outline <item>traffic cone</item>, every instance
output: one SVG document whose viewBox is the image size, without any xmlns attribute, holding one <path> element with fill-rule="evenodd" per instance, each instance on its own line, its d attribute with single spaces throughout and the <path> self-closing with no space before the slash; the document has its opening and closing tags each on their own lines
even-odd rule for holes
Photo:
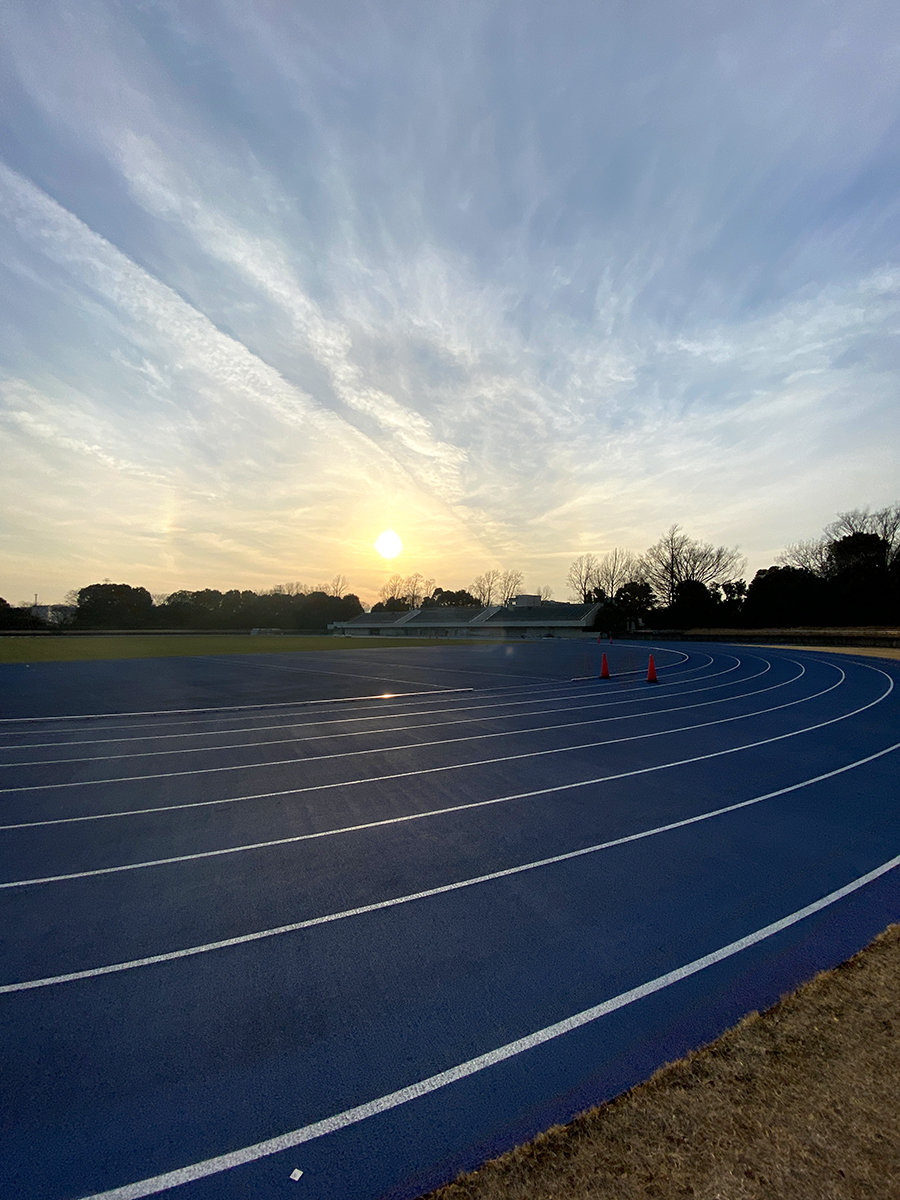
<svg viewBox="0 0 900 1200">
<path fill-rule="evenodd" d="M 652 654 L 650 654 L 649 659 L 647 679 L 646 682 L 650 683 L 654 683 L 658 682 L 654 659 Z"/>
<path fill-rule="evenodd" d="M 602 635 L 598 635 L 597 641 L 599 645 L 600 644 L 601 644 L 603 640 Z"/>
<path fill-rule="evenodd" d="M 602 679 L 606 679 L 610 678 L 610 674 L 606 654 L 602 653 L 600 677 Z"/>
</svg>

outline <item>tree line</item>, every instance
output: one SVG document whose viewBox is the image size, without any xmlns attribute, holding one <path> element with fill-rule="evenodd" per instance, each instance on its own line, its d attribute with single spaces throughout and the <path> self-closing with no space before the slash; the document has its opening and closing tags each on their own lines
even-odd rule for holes
<svg viewBox="0 0 900 1200">
<path fill-rule="evenodd" d="M 391 576 L 380 589 L 379 599 L 373 606 L 372 611 L 401 611 L 414 608 L 447 607 L 488 607 L 493 605 L 506 606 L 523 591 L 524 574 L 520 571 L 491 568 L 475 578 L 466 589 L 446 589 L 435 585 L 435 580 L 416 573 L 405 577 L 398 574 Z M 552 588 L 543 585 L 537 593 L 543 601 L 552 598 Z"/>
<path fill-rule="evenodd" d="M 746 562 L 737 548 L 711 545 L 688 536 L 677 523 L 641 555 L 617 547 L 603 555 L 581 554 L 570 565 L 566 580 L 574 600 L 600 604 L 596 627 L 618 632 L 640 625 L 662 629 L 896 624 L 900 619 L 900 503 L 874 511 L 864 508 L 841 513 L 816 538 L 788 546 L 772 566 L 759 570 L 749 584 L 739 576 Z M 121 628 L 322 630 L 332 621 L 349 620 L 364 610 L 342 574 L 329 583 L 310 588 L 299 582 L 281 584 L 266 592 L 205 589 L 154 596 L 144 588 L 104 581 L 68 594 L 66 606 L 57 606 L 50 623 L 80 629 Z M 481 607 L 507 604 L 522 591 L 523 572 L 492 568 L 475 577 L 466 589 L 446 589 L 418 573 L 391 576 L 381 588 L 374 610 L 397 611 L 421 607 Z M 14 608 L 0 597 L 0 629 L 40 629 L 47 625 L 25 605 Z M 536 589 L 543 601 L 552 598 L 551 588 Z"/>
<path fill-rule="evenodd" d="M 596 624 L 618 630 L 642 623 L 652 628 L 751 628 L 808 625 L 866 625 L 896 623 L 900 620 L 900 503 L 873 512 L 866 508 L 838 514 L 817 538 L 789 546 L 772 566 L 757 571 L 749 585 L 739 576 L 745 562 L 737 548 L 717 547 L 691 538 L 676 524 L 641 555 L 617 548 L 602 556 L 586 553 L 573 560 L 566 579 L 575 599 L 602 604 Z"/>
<path fill-rule="evenodd" d="M 339 574 L 330 584 L 311 588 L 299 583 L 281 584 L 264 593 L 235 589 L 223 592 L 216 589 L 180 590 L 165 596 L 154 597 L 146 588 L 108 581 L 87 586 L 68 594 L 66 606 L 57 606 L 58 617 L 52 624 L 76 630 L 111 629 L 245 630 L 256 628 L 271 628 L 301 631 L 322 631 L 333 621 L 348 620 L 364 611 L 358 597 L 346 590 L 347 580 Z M 45 628 L 47 623 L 37 618 L 28 609 L 14 608 L 0 599 L 0 628 L 31 629 Z"/>
</svg>

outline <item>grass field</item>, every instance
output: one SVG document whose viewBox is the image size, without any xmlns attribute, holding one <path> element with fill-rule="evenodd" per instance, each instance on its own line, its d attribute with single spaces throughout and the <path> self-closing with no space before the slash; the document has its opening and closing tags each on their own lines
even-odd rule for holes
<svg viewBox="0 0 900 1200">
<path fill-rule="evenodd" d="M 337 637 L 330 635 L 261 635 L 214 633 L 167 634 L 12 635 L 0 637 L 0 663 L 29 663 L 234 654 L 280 653 L 399 646 L 446 645 L 452 639 L 443 638 Z"/>
<path fill-rule="evenodd" d="M 0 663 L 29 663 L 234 654 L 282 653 L 401 646 L 405 647 L 446 645 L 461 641 L 465 644 L 472 644 L 470 639 L 387 637 L 344 637 L 328 635 L 254 635 L 210 632 L 181 634 L 78 634 L 74 635 L 16 634 L 0 637 Z M 817 649 L 893 658 L 900 658 L 900 648 L 786 646 L 780 643 L 780 649 Z M 479 644 L 485 644 L 489 639 L 479 639 Z"/>
</svg>

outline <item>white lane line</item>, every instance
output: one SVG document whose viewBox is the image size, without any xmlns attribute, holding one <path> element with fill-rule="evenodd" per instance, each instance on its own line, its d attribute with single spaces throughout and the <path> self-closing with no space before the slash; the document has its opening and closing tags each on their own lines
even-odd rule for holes
<svg viewBox="0 0 900 1200">
<path fill-rule="evenodd" d="M 338 828 L 220 849 L 58 875 L 0 883 L 0 890 L 79 879 L 196 860 L 296 843 L 323 837 L 333 836 L 456 812 L 472 810 L 512 801 L 537 797 L 651 773 L 714 758 L 765 745 L 830 725 L 857 714 L 852 713 L 800 730 L 751 743 L 685 759 L 570 783 L 432 810 Z M 874 701 L 855 712 L 861 712 L 879 702 Z M 316 790 L 343 785 L 318 785 Z"/>
<path fill-rule="evenodd" d="M 337 670 L 307 664 L 297 665 L 281 662 L 256 661 L 248 665 L 253 669 L 263 672 L 279 671 L 296 674 L 320 674 L 391 682 L 397 679 L 397 675 L 386 677 L 371 675 L 359 670 L 360 666 L 371 666 L 372 662 L 366 653 L 353 659 L 343 650 L 338 662 L 348 661 L 348 666 L 353 669 Z M 429 675 L 440 673 L 448 673 L 456 675 L 481 676 L 508 681 L 510 674 L 501 670 L 487 670 L 470 667 L 438 667 L 431 664 L 423 666 L 412 663 L 381 663 L 376 664 L 381 668 L 386 668 L 396 672 L 410 672 Z M 524 681 L 545 682 L 551 677 L 544 673 L 527 671 L 516 674 L 516 678 Z M 225 663 L 229 656 L 209 656 L 211 661 Z M 402 682 L 414 684 L 416 679 L 407 679 Z"/>
<path fill-rule="evenodd" d="M 353 697 L 322 698 L 311 700 L 286 700 L 277 702 L 237 705 L 200 707 L 183 709 L 139 710 L 131 712 L 122 712 L 22 717 L 16 718 L 0 718 L 0 725 L 58 721 L 62 722 L 124 719 L 145 716 L 177 716 L 195 714 L 255 711 L 276 708 L 298 708 L 315 704 L 330 705 L 380 699 L 378 695 L 369 694 Z M 462 687 L 391 693 L 390 699 L 475 691 L 473 687 Z"/>
<path fill-rule="evenodd" d="M 180 733 L 136 735 L 125 734 L 115 737 L 66 739 L 58 741 L 22 743 L 3 747 L 6 752 L 54 747 L 76 747 L 107 744 L 123 745 L 128 743 L 150 741 L 154 742 L 231 736 L 235 734 L 323 727 L 329 729 L 339 725 L 392 720 L 391 715 L 384 712 L 381 704 L 382 711 L 375 715 L 320 719 L 308 721 L 297 721 L 286 715 L 278 724 L 264 725 L 251 724 L 223 729 Z M 623 704 L 637 704 L 655 699 L 644 688 L 636 699 L 622 700 L 625 691 L 617 691 L 612 700 L 607 686 L 575 692 L 568 683 L 560 686 L 558 699 L 567 699 L 576 694 L 580 703 L 569 707 L 583 707 L 585 702 L 603 697 L 603 703 L 593 707 L 606 707 Z M 485 710 L 519 708 L 545 703 L 555 697 L 544 695 L 537 699 L 509 700 L 487 704 L 479 703 L 460 708 L 431 708 L 423 710 L 402 711 L 398 714 L 403 718 L 465 712 L 481 713 Z M 100 760 L 92 758 L 77 758 L 0 764 L 6 766 L 43 765 L 51 763 Z M 740 682 L 749 682 L 769 672 L 773 665 L 765 659 L 751 656 L 766 664 L 763 670 L 744 677 Z M 722 683 L 681 691 L 682 696 L 722 688 Z M 743 663 L 739 659 L 735 666 L 705 678 L 712 678 L 735 671 Z M 27 736 L 22 730 L 5 736 Z M 277 744 L 275 740 L 251 744 Z M 137 755 L 102 756 L 105 757 L 133 757 Z M 561 708 L 547 711 L 567 711 Z M 148 728 L 144 725 L 133 728 Z"/>
<path fill-rule="evenodd" d="M 329 711 L 321 714 L 320 719 L 296 725 L 300 728 L 321 723 L 330 724 L 391 719 L 384 711 L 385 707 L 401 711 L 405 705 L 417 702 L 418 698 L 431 695 L 446 696 L 446 705 L 456 705 L 469 694 L 477 691 L 475 687 L 456 689 L 455 695 L 445 689 L 439 689 L 433 692 L 396 693 L 334 700 L 287 701 L 267 707 L 289 709 L 308 708 L 319 703 L 330 705 L 351 700 L 359 706 L 358 712 L 373 709 L 382 710 L 373 716 L 358 716 L 346 718 L 332 718 Z M 566 696 L 592 694 L 572 688 L 571 680 L 559 680 L 552 683 L 524 686 L 513 685 L 506 688 L 492 688 L 479 693 L 506 697 L 524 695 L 533 696 L 537 691 L 545 694 L 537 700 L 504 700 L 495 705 L 471 705 L 471 709 L 486 707 L 501 707 L 514 704 L 539 704 L 555 691 Z M 77 738 L 78 729 L 68 726 L 76 735 L 77 740 L 69 739 L 61 742 L 41 743 L 22 743 L 6 747 L 11 750 L 48 745 L 85 745 L 103 741 L 120 742 L 145 739 L 131 737 L 129 729 L 170 729 L 176 723 L 172 721 L 132 723 L 126 728 L 125 736 L 102 739 L 86 738 Z M 89 717 L 48 717 L 15 719 L 25 721 L 53 721 L 89 720 L 93 723 L 91 730 L 116 729 L 115 722 L 120 718 L 151 714 L 111 714 L 94 714 Z M 147 740 L 190 737 L 223 736 L 233 732 L 251 731 L 256 728 L 277 728 L 282 726 L 258 726 L 252 725 L 222 730 L 206 729 L 198 732 L 148 735 Z M 216 714 L 230 712 L 226 707 L 210 709 L 184 710 L 188 714 L 194 712 L 215 714 L 208 717 L 198 717 L 191 720 L 192 725 L 219 723 L 220 718 Z M 729 674 L 738 669 L 744 661 L 751 659 L 766 661 L 757 655 L 748 655 L 742 659 L 730 655 L 722 657 L 734 658 L 734 666 L 703 676 L 707 680 Z M 0 738 L 39 736 L 43 730 L 30 731 L 18 729 L 0 730 Z M 642 699 L 651 699 L 645 688 L 628 688 L 628 690 L 643 693 Z M 442 709 L 423 710 L 432 713 L 460 711 L 446 706 Z M 247 709 L 251 711 L 268 706 L 234 706 L 236 710 Z M 282 722 L 293 722 L 292 712 L 287 712 L 281 717 Z M 159 715 L 178 715 L 178 710 L 161 710 Z M 50 733 L 60 733 L 68 730 L 50 730 Z M 602 692 L 608 696 L 609 688 L 603 687 Z M 678 678 L 679 684 L 687 678 L 683 675 Z M 624 694 L 624 689 L 616 693 L 617 697 Z M 269 716 L 269 713 L 261 713 L 261 717 Z M 254 721 L 253 717 L 248 715 L 247 720 Z M 674 682 L 662 686 L 674 686 Z M 627 703 L 639 703 L 637 699 Z M 223 717 L 224 720 L 237 718 Z"/>
<path fill-rule="evenodd" d="M 154 814 L 256 800 L 296 796 L 346 787 L 386 782 L 478 766 L 487 766 L 585 748 L 580 746 L 538 751 L 458 764 L 452 764 L 378 776 L 366 776 L 342 782 L 338 781 L 209 800 L 155 806 L 137 809 L 98 813 L 0 825 L 0 831 L 50 826 Z M 562 786 L 580 786 L 652 771 L 661 770 L 764 745 L 786 738 L 797 736 L 852 717 L 883 701 L 893 691 L 893 680 L 883 672 L 877 671 L 889 681 L 885 692 L 867 705 L 834 718 L 798 730 L 689 759 L 677 760 L 617 775 L 613 775 Z M 458 811 L 496 801 L 485 801 L 414 815 L 420 817 L 450 811 Z M 390 823 L 407 818 L 392 818 L 377 824 Z M 231 851 L 209 851 L 205 855 Z M 608 744 L 601 742 L 587 745 L 594 746 Z M 0 883 L 0 888 L 13 885 Z M 159 865 L 155 860 L 151 865 Z"/>
<path fill-rule="evenodd" d="M 156 772 L 134 776 L 97 778 L 0 788 L 0 795 L 55 791 L 106 785 L 246 771 L 259 771 L 281 766 L 303 767 L 316 762 L 420 750 L 443 746 L 454 746 L 469 742 L 531 735 L 577 728 L 606 721 L 610 718 L 599 718 L 594 720 L 571 722 L 513 730 L 486 732 L 449 738 L 335 752 L 254 763 L 192 768 L 178 771 Z M 834 684 L 817 692 L 783 704 L 715 720 L 662 730 L 503 757 L 486 762 L 510 761 L 517 758 L 532 757 L 555 753 L 562 753 L 660 737 L 687 732 L 765 715 L 814 700 L 842 685 L 846 678 L 845 672 L 829 663 L 840 676 Z M 445 768 L 423 768 L 421 774 Z M 462 763 L 455 766 L 462 767 L 476 764 Z M 377 778 L 393 778 L 389 775 Z"/>
<path fill-rule="evenodd" d="M 434 695 L 444 697 L 446 708 L 433 711 L 454 711 L 452 706 L 478 690 L 472 686 L 451 694 L 445 690 L 381 694 L 332 700 L 286 701 L 269 705 L 186 710 L 183 719 L 156 721 L 132 721 L 130 717 L 149 715 L 180 717 L 179 710 L 162 710 L 158 713 L 115 714 L 97 714 L 87 717 L 41 717 L 16 719 L 24 722 L 65 721 L 85 720 L 90 722 L 83 732 L 113 732 L 122 729 L 122 738 L 97 739 L 80 737 L 81 729 L 70 725 L 60 729 L 12 729 L 0 730 L 0 739 L 44 736 L 71 732 L 74 736 L 56 744 L 69 745 L 89 744 L 99 740 L 133 740 L 130 730 L 140 729 L 163 730 L 219 725 L 224 721 L 246 721 L 246 725 L 218 730 L 214 728 L 201 728 L 197 733 L 153 734 L 149 737 L 215 736 L 224 733 L 270 727 L 255 725 L 260 720 L 274 718 L 282 723 L 294 721 L 299 716 L 315 718 L 308 724 L 361 720 L 387 719 L 384 713 L 385 708 L 402 711 L 405 705 L 415 703 L 421 698 Z M 556 685 L 524 688 L 490 689 L 486 694 L 501 695 L 515 695 L 562 690 L 569 694 L 573 691 L 568 681 L 560 681 Z M 334 718 L 331 713 L 336 710 L 330 707 L 318 713 L 315 706 L 354 703 L 357 712 L 376 710 L 376 716 L 366 717 Z M 268 708 L 283 709 L 281 714 L 263 711 Z M 17 749 L 19 744 L 7 745 L 7 749 Z M 20 743 L 25 747 L 44 743 Z"/>
<path fill-rule="evenodd" d="M 36 724 L 58 721 L 66 724 L 66 729 L 73 728 L 69 722 L 91 722 L 94 728 L 115 727 L 116 722 L 150 716 L 191 718 L 195 724 L 229 718 L 223 714 L 259 712 L 264 717 L 269 709 L 306 710 L 317 705 L 330 706 L 351 703 L 370 708 L 381 708 L 386 700 L 399 707 L 425 696 L 446 696 L 448 705 L 464 698 L 465 694 L 478 691 L 502 695 L 515 695 L 560 689 L 572 691 L 569 678 L 532 683 L 518 682 L 506 686 L 445 688 L 344 697 L 283 700 L 278 702 L 178 709 L 146 710 L 67 715 L 63 714 L 14 718 L 0 718 L 0 726 Z M 131 723 L 131 728 L 170 728 L 173 721 Z M 28 730 L 0 728 L 0 738 L 28 735 Z M 729 654 L 720 657 L 734 659 L 735 666 L 708 676 L 713 679 L 719 674 L 726 674 L 740 666 L 742 659 Z M 702 667 L 697 667 L 660 686 L 675 686 Z M 712 665 L 715 660 L 707 655 L 705 665 Z M 689 661 L 690 656 L 682 653 L 681 662 Z M 670 670 L 679 664 L 675 663 L 665 668 Z M 751 653 L 745 657 L 759 657 Z M 668 650 L 672 655 L 679 652 Z"/>
<path fill-rule="evenodd" d="M 233 947 L 255 941 L 291 933 L 421 900 L 557 864 L 655 836 L 743 809 L 805 788 L 835 777 L 876 760 L 900 748 L 900 742 L 890 747 L 826 773 L 774 791 L 697 815 L 572 851 L 394 898 L 218 941 L 113 964 L 42 978 L 0 985 L 0 994 L 29 990 L 143 967 Z"/>
<path fill-rule="evenodd" d="M 152 758 L 192 754 L 221 754 L 225 751 L 236 752 L 247 749 L 291 744 L 298 745 L 321 740 L 332 740 L 365 737 L 378 733 L 389 735 L 401 732 L 475 724 L 487 720 L 499 722 L 578 711 L 581 715 L 588 711 L 620 706 L 606 698 L 604 703 L 588 705 L 583 701 L 575 704 L 558 704 L 548 708 L 535 710 L 527 714 L 509 712 L 488 717 L 470 716 L 406 725 L 394 725 L 382 730 L 358 730 L 322 733 L 284 738 L 272 738 L 254 742 L 242 742 L 226 746 L 208 746 L 142 751 L 102 755 L 88 755 L 57 759 L 22 760 L 0 763 L 1 769 L 114 761 L 146 757 Z M 412 744 L 426 746 L 440 745 L 483 737 L 510 736 L 549 729 L 561 729 L 622 720 L 636 720 L 713 705 L 725 704 L 789 686 L 803 677 L 805 670 L 801 665 L 796 675 L 772 685 L 693 704 L 672 706 L 668 708 L 656 707 L 645 713 L 624 713 L 614 716 L 604 716 L 528 730 L 518 730 L 477 734 L 470 738 L 456 738 Z M 767 668 L 741 682 L 749 682 L 767 672 Z M 383 752 L 406 747 L 388 747 L 380 747 Z M 470 712 L 487 706 L 473 706 L 463 711 Z M 239 766 L 255 767 L 267 764 L 248 763 Z M 375 753 L 380 749 L 376 747 L 359 753 Z M 301 761 L 308 762 L 317 759 L 304 757 Z M 543 703 L 544 700 L 518 703 Z M 322 755 L 324 759 L 340 755 Z M 42 784 L 41 788 L 53 785 Z M 18 788 L 1 790 L 23 790 Z"/>
<path fill-rule="evenodd" d="M 740 953 L 836 903 L 888 873 L 900 864 L 899 855 L 809 904 L 726 945 L 602 1002 L 485 1053 L 377 1098 L 317 1121 L 254 1144 L 171 1171 L 82 1198 L 86 1200 L 136 1200 L 246 1164 L 332 1133 L 422 1097 L 571 1032 L 664 989 Z"/>
</svg>

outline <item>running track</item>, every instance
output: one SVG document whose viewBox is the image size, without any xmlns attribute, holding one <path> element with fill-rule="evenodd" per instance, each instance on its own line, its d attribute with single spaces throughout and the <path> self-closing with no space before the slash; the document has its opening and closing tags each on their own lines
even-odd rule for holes
<svg viewBox="0 0 900 1200">
<path fill-rule="evenodd" d="M 536 644 L 0 667 L 0 806 L 4 1143 L 0 1194 L 21 1200 L 170 1194 L 184 1200 L 399 1200 L 417 1195 L 580 1109 L 617 1094 L 820 970 L 844 960 L 900 914 L 899 664 L 877 659 L 721 645 L 653 646 L 660 683 L 645 683 L 648 646 L 606 646 L 613 678 L 572 681 L 599 672 L 597 644 L 545 641 Z"/>
</svg>

